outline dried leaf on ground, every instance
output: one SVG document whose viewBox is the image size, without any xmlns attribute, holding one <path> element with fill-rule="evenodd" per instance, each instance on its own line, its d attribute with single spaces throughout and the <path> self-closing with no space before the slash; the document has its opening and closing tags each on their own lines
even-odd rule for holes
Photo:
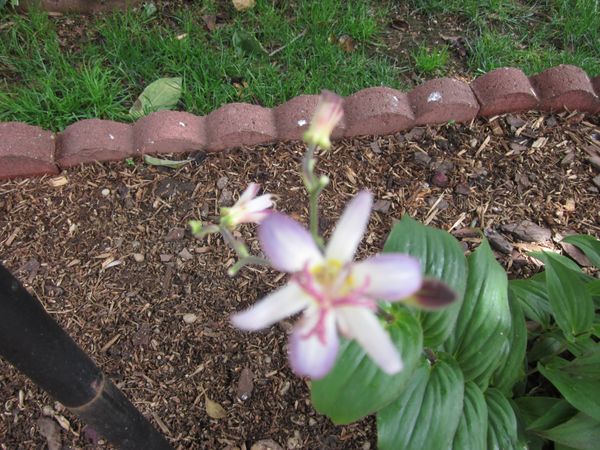
<svg viewBox="0 0 600 450">
<path fill-rule="evenodd" d="M 221 419 L 227 416 L 226 410 L 218 403 L 212 400 L 205 396 L 205 409 L 208 416 L 214 419 Z"/>
</svg>

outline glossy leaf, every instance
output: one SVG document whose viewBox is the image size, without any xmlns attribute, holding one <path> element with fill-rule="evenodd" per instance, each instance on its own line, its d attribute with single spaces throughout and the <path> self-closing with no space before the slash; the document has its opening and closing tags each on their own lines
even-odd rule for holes
<svg viewBox="0 0 600 450">
<path fill-rule="evenodd" d="M 316 410 L 330 417 L 335 423 L 342 424 L 349 423 L 379 410 L 397 398 L 411 378 L 422 351 L 422 333 L 420 323 L 408 309 L 394 312 L 396 319 L 389 331 L 403 359 L 404 370 L 393 376 L 388 375 L 378 368 L 355 341 L 345 341 L 341 346 L 338 358 L 333 369 L 325 378 L 311 382 L 311 392 L 313 405 Z"/>
<path fill-rule="evenodd" d="M 517 405 L 520 415 L 524 422 L 526 427 L 529 428 L 531 423 L 538 419 L 554 406 L 564 400 L 554 397 L 532 396 L 526 396 L 514 399 L 514 403 Z"/>
<path fill-rule="evenodd" d="M 535 430 L 545 430 L 554 427 L 571 418 L 577 411 L 577 410 L 564 399 L 557 399 L 559 400 L 546 410 L 537 418 L 528 425 L 528 429 Z"/>
<path fill-rule="evenodd" d="M 134 118 L 138 118 L 153 112 L 162 110 L 173 109 L 177 104 L 181 96 L 182 86 L 182 78 L 178 77 L 174 78 L 162 78 L 155 81 L 147 86 L 134 103 L 129 112 L 130 116 Z"/>
<path fill-rule="evenodd" d="M 514 384 L 525 377 L 525 355 L 527 347 L 527 330 L 525 322 L 525 318 L 520 304 L 514 296 L 510 294 L 509 299 L 509 303 L 511 318 L 511 325 L 509 336 L 509 350 L 503 363 L 497 368 L 492 377 L 492 384 L 506 395 L 510 395 Z"/>
<path fill-rule="evenodd" d="M 473 382 L 466 382 L 464 390 L 463 410 L 451 449 L 464 450 L 478 450 L 485 449 L 488 425 L 488 414 L 486 400 L 480 388 Z"/>
<path fill-rule="evenodd" d="M 581 411 L 589 415 L 595 419 L 600 421 L 600 344 L 596 344 L 594 350 L 585 355 L 570 361 L 557 357 L 553 358 L 545 364 L 538 363 L 538 368 L 542 374 L 551 381 L 553 385 L 557 388 L 567 401 Z"/>
<path fill-rule="evenodd" d="M 453 332 L 446 344 L 446 349 L 452 353 L 458 361 L 467 381 L 473 380 L 484 390 L 487 386 L 491 375 L 502 362 L 509 349 L 509 335 L 511 324 L 511 320 L 507 289 L 507 278 L 504 270 L 495 259 L 487 241 L 485 239 L 473 254 L 468 256 L 468 269 L 469 273 L 464 300 Z"/>
<path fill-rule="evenodd" d="M 458 297 L 455 304 L 443 310 L 431 312 L 420 311 L 419 316 L 422 324 L 424 336 L 424 345 L 433 348 L 439 347 L 449 335 L 453 329 L 464 293 L 467 279 L 467 267 L 463 249 L 453 236 L 442 230 L 425 226 L 405 215 L 393 228 L 384 246 L 384 252 L 394 252 L 407 253 L 419 259 L 422 265 L 422 270 L 426 276 L 440 279 L 453 289 Z"/>
<path fill-rule="evenodd" d="M 485 397 L 488 410 L 487 450 L 515 450 L 519 448 L 518 443 L 518 437 L 516 417 L 508 399 L 497 389 L 490 388 L 485 393 Z"/>
<path fill-rule="evenodd" d="M 568 338 L 590 331 L 594 315 L 594 305 L 591 297 L 582 281 L 572 270 L 568 268 L 553 253 L 547 252 L 540 257 L 545 262 L 546 286 L 554 317 L 558 325 Z"/>
<path fill-rule="evenodd" d="M 592 236 L 586 235 L 572 235 L 564 238 L 563 241 L 574 245 L 584 252 L 584 253 L 590 261 L 595 267 L 600 268 L 600 241 Z"/>
<path fill-rule="evenodd" d="M 543 437 L 570 448 L 582 450 L 598 450 L 600 441 L 600 421 L 580 412 L 567 421 L 553 428 L 538 432 Z"/>
<path fill-rule="evenodd" d="M 415 371 L 408 385 L 400 397 L 377 414 L 378 446 L 379 450 L 401 450 L 446 449 L 450 447 L 459 423 L 463 406 L 464 383 L 462 374 L 458 365 L 449 355 L 442 354 L 438 360 L 432 365 L 424 359 Z"/>
<path fill-rule="evenodd" d="M 526 279 L 528 280 L 509 280 L 509 289 L 519 301 L 527 318 L 540 324 L 545 329 L 549 328 L 551 320 L 551 309 L 548 296 L 546 289 L 546 285 L 544 280 Z"/>
</svg>

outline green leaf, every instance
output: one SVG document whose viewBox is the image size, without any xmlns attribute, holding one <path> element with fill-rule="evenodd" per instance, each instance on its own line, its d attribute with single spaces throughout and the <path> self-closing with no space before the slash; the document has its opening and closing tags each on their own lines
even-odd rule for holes
<svg viewBox="0 0 600 450">
<path fill-rule="evenodd" d="M 178 169 L 193 161 L 193 159 L 183 160 L 177 161 L 165 159 L 156 158 L 148 155 L 144 155 L 144 162 L 150 165 L 169 167 L 169 168 Z"/>
<path fill-rule="evenodd" d="M 447 449 L 451 444 L 458 426 L 463 406 L 464 382 L 462 374 L 458 365 L 449 355 L 441 354 L 439 359 L 432 366 L 425 358 L 421 359 L 421 363 L 415 371 L 408 385 L 400 397 L 377 414 L 378 446 L 379 450 L 398 449 L 408 450 L 439 449 Z"/>
<path fill-rule="evenodd" d="M 393 228 L 384 246 L 384 252 L 396 252 L 409 254 L 419 259 L 425 276 L 437 278 L 443 281 L 455 291 L 457 298 L 455 304 L 441 311 L 429 312 L 420 311 L 419 316 L 422 324 L 424 336 L 424 345 L 433 348 L 439 347 L 450 334 L 453 328 L 458 314 L 465 290 L 467 275 L 467 267 L 463 249 L 455 238 L 445 231 L 425 226 L 406 215 Z"/>
<path fill-rule="evenodd" d="M 539 417 L 533 421 L 528 425 L 528 429 L 534 430 L 536 431 L 549 429 L 571 418 L 577 411 L 577 410 L 564 399 L 557 399 L 560 400 L 556 402 L 550 407 Z"/>
<path fill-rule="evenodd" d="M 563 400 L 555 397 L 531 396 L 527 396 L 513 399 L 518 408 L 520 414 L 528 429 L 530 424 L 545 414 L 550 409 Z"/>
<path fill-rule="evenodd" d="M 509 303 L 511 318 L 511 327 L 509 335 L 509 350 L 505 360 L 496 370 L 492 376 L 492 385 L 510 397 L 514 384 L 525 377 L 525 357 L 527 346 L 527 330 L 525 322 L 525 318 L 520 304 L 514 296 L 509 295 Z"/>
<path fill-rule="evenodd" d="M 474 382 L 466 382 L 464 390 L 464 395 L 463 410 L 456 433 L 453 440 L 452 449 L 461 450 L 478 450 L 485 449 L 488 424 L 488 414 L 486 400 L 480 388 Z"/>
<path fill-rule="evenodd" d="M 581 249 L 588 258 L 594 265 L 595 267 L 600 268 L 600 240 L 599 240 L 592 236 L 586 235 L 572 235 L 564 238 L 563 241 L 574 245 Z"/>
<path fill-rule="evenodd" d="M 566 347 L 564 337 L 561 339 L 562 332 L 559 329 L 555 332 L 550 332 L 540 336 L 536 339 L 527 354 L 528 362 L 535 362 L 539 360 L 543 361 L 561 353 Z"/>
<path fill-rule="evenodd" d="M 584 284 L 575 272 L 566 267 L 553 253 L 546 252 L 539 257 L 545 262 L 546 286 L 554 317 L 558 325 L 568 338 L 590 331 L 594 315 L 594 304 Z"/>
<path fill-rule="evenodd" d="M 525 280 L 509 280 L 509 289 L 520 302 L 526 317 L 540 324 L 545 329 L 549 328 L 551 320 L 551 309 L 548 296 L 546 290 L 545 280 L 540 280 L 529 279 Z"/>
<path fill-rule="evenodd" d="M 411 378 L 422 351 L 422 333 L 420 324 L 410 311 L 406 310 L 394 312 L 396 317 L 395 324 L 388 330 L 403 359 L 405 369 L 397 375 L 391 376 L 381 371 L 370 359 L 355 341 L 345 341 L 342 345 L 335 366 L 325 378 L 311 382 L 311 392 L 313 405 L 316 410 L 330 417 L 335 423 L 342 424 L 349 423 L 379 410 L 397 398 Z"/>
<path fill-rule="evenodd" d="M 594 350 L 585 355 L 578 357 L 571 361 L 566 360 L 558 357 L 554 357 L 545 364 L 538 363 L 538 368 L 542 374 L 551 381 L 553 385 L 557 388 L 567 401 L 581 411 L 589 415 L 595 419 L 600 421 L 600 344 L 596 344 Z"/>
<path fill-rule="evenodd" d="M 569 420 L 551 429 L 537 432 L 542 436 L 557 443 L 574 449 L 585 450 L 598 450 L 600 439 L 600 422 L 584 413 L 580 412 Z"/>
<path fill-rule="evenodd" d="M 245 31 L 240 30 L 236 30 L 232 37 L 232 44 L 237 54 L 241 56 L 245 54 L 250 55 L 263 55 L 267 53 L 260 43 L 254 35 Z"/>
<path fill-rule="evenodd" d="M 509 347 L 509 336 L 511 324 L 510 308 L 508 303 L 507 278 L 504 270 L 495 259 L 487 240 L 483 240 L 480 246 L 468 258 L 468 270 L 469 274 L 465 296 L 456 324 L 454 331 L 447 341 L 446 347 L 456 358 L 464 374 L 466 381 L 474 380 L 482 389 L 486 388 L 493 372 L 503 361 Z"/>
<path fill-rule="evenodd" d="M 152 112 L 163 110 L 172 109 L 176 106 L 180 98 L 182 89 L 182 78 L 177 77 L 175 78 L 162 78 L 155 81 L 148 85 L 140 95 L 129 111 L 130 116 L 137 119 Z"/>
<path fill-rule="evenodd" d="M 518 440 L 517 423 L 514 411 L 507 398 L 497 389 L 491 388 L 484 392 L 488 410 L 487 450 L 506 450 L 519 449 Z"/>
<path fill-rule="evenodd" d="M 594 297 L 600 297 L 600 280 L 594 280 L 587 284 L 586 287 L 588 291 L 589 294 Z"/>
</svg>

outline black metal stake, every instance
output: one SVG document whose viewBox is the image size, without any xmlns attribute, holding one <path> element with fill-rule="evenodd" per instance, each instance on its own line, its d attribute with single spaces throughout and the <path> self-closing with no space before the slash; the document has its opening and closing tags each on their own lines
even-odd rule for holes
<svg viewBox="0 0 600 450">
<path fill-rule="evenodd" d="M 104 374 L 83 351 L 44 309 L 40 302 L 29 294 L 13 276 L 0 263 L 0 355 L 109 441 L 119 449 L 128 450 L 173 450 L 167 441 Z"/>
</svg>

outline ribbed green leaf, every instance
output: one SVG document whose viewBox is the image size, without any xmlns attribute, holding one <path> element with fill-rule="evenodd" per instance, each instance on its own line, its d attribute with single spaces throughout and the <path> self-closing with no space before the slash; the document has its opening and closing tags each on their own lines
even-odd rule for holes
<svg viewBox="0 0 600 450">
<path fill-rule="evenodd" d="M 598 450 L 600 441 L 600 421 L 597 420 L 583 413 L 579 413 L 567 421 L 551 429 L 537 432 L 542 436 L 568 448 L 583 450 Z"/>
<path fill-rule="evenodd" d="M 501 391 L 506 395 L 510 395 L 513 386 L 516 382 L 525 377 L 525 355 L 527 347 L 527 330 L 525 322 L 525 318 L 520 304 L 516 298 L 511 294 L 509 297 L 509 304 L 511 316 L 511 327 L 509 337 L 509 350 L 502 365 L 498 367 L 492 376 L 492 385 Z"/>
<path fill-rule="evenodd" d="M 485 449 L 486 443 L 488 424 L 488 414 L 486 400 L 480 388 L 473 382 L 466 382 L 464 390 L 463 410 L 451 449 L 456 450 L 478 450 Z"/>
<path fill-rule="evenodd" d="M 464 300 L 453 332 L 446 342 L 446 349 L 455 356 L 463 372 L 466 381 L 474 380 L 481 388 L 485 389 L 494 370 L 502 363 L 509 347 L 509 335 L 511 324 L 510 310 L 508 302 L 507 279 L 504 269 L 497 263 L 487 241 L 485 239 L 473 254 L 468 256 L 468 269 L 469 273 Z"/>
<path fill-rule="evenodd" d="M 514 403 L 517 405 L 520 415 L 523 420 L 526 427 L 529 428 L 532 423 L 544 415 L 557 404 L 563 401 L 562 399 L 551 397 L 546 397 L 527 396 L 514 399 Z"/>
<path fill-rule="evenodd" d="M 551 320 L 551 309 L 548 296 L 546 289 L 546 285 L 544 280 L 536 280 L 530 279 L 524 280 L 509 280 L 509 289 L 520 302 L 526 317 L 540 324 L 545 329 L 549 328 Z"/>
<path fill-rule="evenodd" d="M 311 382 L 311 392 L 313 405 L 316 410 L 330 417 L 335 423 L 342 424 L 349 423 L 377 411 L 397 398 L 411 377 L 422 350 L 422 333 L 420 323 L 408 309 L 393 312 L 396 318 L 389 331 L 404 361 L 404 370 L 395 376 L 387 375 L 378 368 L 355 341 L 346 341 L 342 344 L 338 358 L 333 369 L 325 378 Z"/>
<path fill-rule="evenodd" d="M 452 288 L 457 295 L 457 301 L 452 306 L 440 311 L 419 313 L 424 335 L 424 345 L 433 348 L 439 347 L 449 335 L 453 329 L 464 293 L 467 279 L 467 268 L 463 249 L 453 236 L 442 230 L 425 226 L 405 215 L 393 228 L 384 246 L 384 252 L 392 252 L 407 253 L 419 259 L 425 275 L 440 279 Z"/>
<path fill-rule="evenodd" d="M 581 249 L 591 262 L 598 268 L 600 268 L 600 241 L 592 236 L 586 235 L 572 235 L 564 238 L 563 241 L 574 245 Z"/>
<path fill-rule="evenodd" d="M 543 375 L 550 380 L 565 398 L 570 403 L 578 409 L 597 420 L 600 420 L 600 344 L 596 344 L 594 350 L 585 355 L 570 361 L 557 357 L 554 357 L 545 364 L 538 363 L 538 368 Z"/>
<path fill-rule="evenodd" d="M 554 317 L 558 325 L 568 338 L 590 331 L 594 316 L 594 305 L 591 297 L 587 290 L 583 281 L 576 272 L 567 267 L 556 255 L 549 252 L 546 252 L 538 257 L 545 262 L 546 286 Z"/>
<path fill-rule="evenodd" d="M 442 354 L 432 367 L 427 360 L 422 359 L 420 365 L 415 371 L 408 385 L 400 397 L 377 414 L 378 442 L 378 450 L 398 450 L 447 449 L 451 444 L 457 428 L 463 407 L 464 381 L 458 364 L 448 355 Z"/>
<path fill-rule="evenodd" d="M 491 388 L 485 392 L 485 397 L 488 409 L 487 450 L 508 450 L 519 449 L 516 417 L 508 399 L 497 389 Z"/>
</svg>

